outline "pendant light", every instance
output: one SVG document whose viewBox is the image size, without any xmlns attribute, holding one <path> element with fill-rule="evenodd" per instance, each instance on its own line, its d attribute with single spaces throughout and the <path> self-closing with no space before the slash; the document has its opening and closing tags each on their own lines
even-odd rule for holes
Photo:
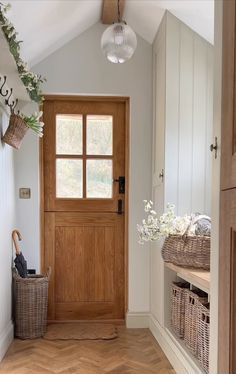
<svg viewBox="0 0 236 374">
<path fill-rule="evenodd" d="M 115 22 L 105 30 L 102 36 L 101 41 L 101 47 L 104 54 L 109 61 L 113 63 L 124 63 L 132 57 L 137 46 L 137 40 L 136 35 L 132 29 L 127 25 L 125 21 L 121 20 L 120 13 L 120 3 L 119 5 L 120 0 L 117 0 L 117 22 Z"/>
</svg>

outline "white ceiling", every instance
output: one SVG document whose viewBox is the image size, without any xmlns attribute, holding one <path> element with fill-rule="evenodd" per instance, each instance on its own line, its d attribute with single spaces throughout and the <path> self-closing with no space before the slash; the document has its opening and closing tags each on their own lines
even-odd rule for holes
<svg viewBox="0 0 236 374">
<path fill-rule="evenodd" d="M 102 8 L 102 0 L 11 0 L 12 10 L 7 14 L 14 24 L 16 29 L 19 33 L 19 39 L 25 41 L 22 45 L 22 54 L 25 60 L 34 65 L 100 20 Z M 152 43 L 165 10 L 167 9 L 210 42 L 213 43 L 214 29 L 214 0 L 126 0 L 126 4 L 124 18 L 133 29 L 137 33 L 150 43 Z"/>
</svg>

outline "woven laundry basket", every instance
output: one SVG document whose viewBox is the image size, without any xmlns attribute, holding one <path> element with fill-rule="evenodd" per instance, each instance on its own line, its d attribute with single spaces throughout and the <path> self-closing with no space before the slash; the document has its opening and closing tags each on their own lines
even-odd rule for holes
<svg viewBox="0 0 236 374">
<path fill-rule="evenodd" d="M 199 324 L 199 312 L 201 304 L 205 304 L 209 301 L 206 295 L 203 291 L 197 290 L 192 291 L 185 289 L 185 319 L 184 330 L 185 328 L 184 337 L 184 341 L 186 345 L 195 356 L 197 356 L 198 350 L 198 346 Z"/>
<path fill-rule="evenodd" d="M 23 339 L 32 339 L 42 337 L 46 331 L 48 299 L 48 288 L 51 269 L 49 269 L 47 275 L 37 275 L 26 278 L 22 278 L 13 270 L 13 282 L 14 304 L 15 335 L 17 337 Z"/>
<path fill-rule="evenodd" d="M 198 358 L 202 367 L 207 374 L 209 371 L 209 353 L 210 331 L 210 304 L 201 304 L 200 302 L 199 309 L 199 324 L 198 345 Z"/>
<path fill-rule="evenodd" d="M 185 290 L 190 288 L 188 287 L 190 287 L 189 283 L 181 282 L 173 282 L 171 288 L 171 325 L 174 332 L 179 338 L 183 338 L 184 336 L 185 311 Z"/>
</svg>

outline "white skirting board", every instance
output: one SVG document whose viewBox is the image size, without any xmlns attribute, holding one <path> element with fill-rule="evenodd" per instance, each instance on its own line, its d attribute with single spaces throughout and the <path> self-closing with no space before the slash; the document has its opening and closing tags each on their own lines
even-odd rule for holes
<svg viewBox="0 0 236 374">
<path fill-rule="evenodd" d="M 0 361 L 2 360 L 6 353 L 13 339 L 14 334 L 13 333 L 13 324 L 11 320 L 6 327 L 0 335 Z"/>
<path fill-rule="evenodd" d="M 189 356 L 187 354 L 178 342 L 173 340 L 173 338 L 167 329 L 162 328 L 153 315 L 149 313 L 141 313 L 129 312 L 126 316 L 126 324 L 127 328 L 149 328 L 155 338 L 167 357 L 177 374 L 202 374 L 202 372 Z"/>
<path fill-rule="evenodd" d="M 126 327 L 129 328 L 149 328 L 149 312 L 128 312 L 126 315 Z"/>
</svg>

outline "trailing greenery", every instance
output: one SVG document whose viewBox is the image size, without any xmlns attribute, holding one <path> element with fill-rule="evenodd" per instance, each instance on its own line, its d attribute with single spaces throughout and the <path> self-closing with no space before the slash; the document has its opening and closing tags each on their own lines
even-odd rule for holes
<svg viewBox="0 0 236 374">
<path fill-rule="evenodd" d="M 24 120 L 25 124 L 35 132 L 40 137 L 44 136 L 43 135 L 43 129 L 44 123 L 40 121 L 41 115 L 42 117 L 43 112 L 42 111 L 38 113 L 36 112 L 30 116 L 26 116 L 23 114 L 19 114 L 22 119 Z"/>
<path fill-rule="evenodd" d="M 0 3 L 0 25 L 4 34 L 9 45 L 9 49 L 15 60 L 20 77 L 31 99 L 32 100 L 40 104 L 43 100 L 42 92 L 41 91 L 40 86 L 45 80 L 45 79 L 29 70 L 27 64 L 21 59 L 20 54 L 20 44 L 23 42 L 17 40 L 17 33 L 15 29 L 13 24 L 7 19 L 6 14 L 11 7 L 10 3 L 6 5 Z"/>
</svg>

